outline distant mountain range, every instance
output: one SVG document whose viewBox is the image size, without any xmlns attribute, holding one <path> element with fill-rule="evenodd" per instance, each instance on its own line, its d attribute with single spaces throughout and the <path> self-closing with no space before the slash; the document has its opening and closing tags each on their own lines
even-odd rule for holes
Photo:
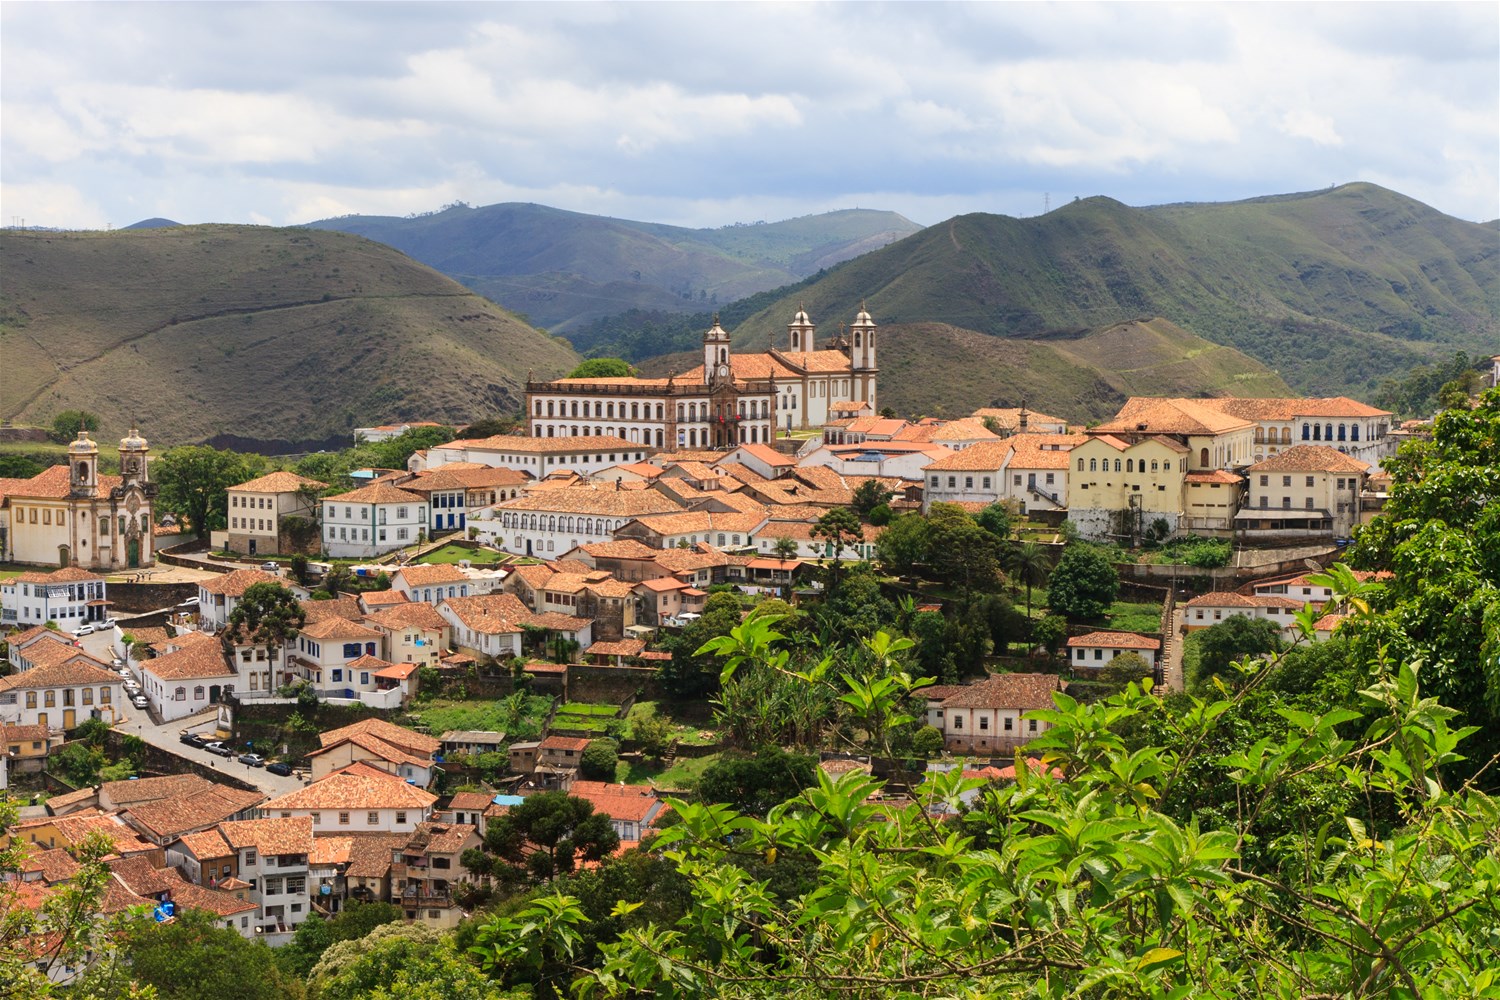
<svg viewBox="0 0 1500 1000">
<path fill-rule="evenodd" d="M 882 395 L 909 408 L 928 409 L 947 401 L 953 384 L 982 378 L 969 367 L 1020 362 L 1015 353 L 1002 362 L 984 343 L 952 335 L 972 348 L 971 358 L 929 344 L 945 327 L 1007 340 L 1061 343 L 1084 332 L 1157 317 L 1216 344 L 1234 348 L 1279 374 L 1294 390 L 1311 395 L 1371 395 L 1382 378 L 1460 349 L 1488 356 L 1500 348 L 1500 228 L 1463 222 L 1390 190 L 1362 182 L 1320 192 L 1218 204 L 1185 204 L 1136 209 L 1106 198 L 1089 198 L 1028 220 L 982 214 L 960 216 L 855 259 L 771 301 L 732 330 L 737 344 L 753 349 L 784 343 L 786 322 L 804 305 L 828 337 L 864 303 L 887 332 L 882 342 Z M 1015 404 L 1010 371 L 988 370 L 995 400 Z M 1091 361 L 1123 375 L 1133 370 L 1131 357 L 1090 354 Z M 1202 391 L 1222 393 L 1225 387 L 1204 385 Z"/>
<path fill-rule="evenodd" d="M 0 360 L 0 419 L 45 424 L 61 409 L 82 408 L 99 414 L 106 428 L 125 428 L 132 420 L 157 445 L 213 441 L 275 451 L 343 445 L 353 427 L 412 418 L 461 422 L 521 408 L 527 371 L 553 378 L 576 365 L 577 354 L 494 304 L 387 246 L 347 234 L 305 229 L 205 225 L 82 233 L 0 232 Z"/>
<path fill-rule="evenodd" d="M 461 204 L 418 217 L 349 216 L 310 223 L 310 228 L 351 232 L 392 246 L 554 333 L 565 334 L 579 324 L 632 309 L 693 313 L 793 282 L 919 231 L 921 227 L 896 213 L 858 209 L 833 212 L 778 222 L 695 229 L 601 217 L 530 204 L 508 203 L 476 208 Z"/>
</svg>

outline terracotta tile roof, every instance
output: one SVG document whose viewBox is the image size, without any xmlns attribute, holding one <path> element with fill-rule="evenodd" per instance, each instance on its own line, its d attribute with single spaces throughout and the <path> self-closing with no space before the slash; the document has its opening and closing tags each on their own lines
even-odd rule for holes
<svg viewBox="0 0 1500 1000">
<path fill-rule="evenodd" d="M 1195 435 L 1214 435 L 1253 427 L 1253 421 L 1227 413 L 1208 404 L 1207 400 L 1147 397 L 1130 397 L 1113 419 L 1093 428 L 1096 433 L 1137 433 Z"/>
<path fill-rule="evenodd" d="M 138 643 L 149 646 L 166 642 L 171 638 L 164 627 L 144 626 L 133 626 L 129 631 Z"/>
<path fill-rule="evenodd" d="M 778 571 L 791 571 L 803 565 L 802 561 L 797 559 L 783 560 L 772 558 L 753 558 L 746 564 L 753 569 L 764 569 Z"/>
<path fill-rule="evenodd" d="M 980 442 L 923 467 L 924 471 L 986 471 L 997 474 L 1012 448 L 1009 441 Z"/>
<path fill-rule="evenodd" d="M 579 547 L 583 552 L 597 559 L 627 559 L 650 560 L 661 550 L 654 549 L 634 539 L 612 541 L 586 544 Z"/>
<path fill-rule="evenodd" d="M 352 836 L 350 840 L 349 859 L 345 874 L 346 878 L 380 879 L 388 875 L 393 859 L 393 851 L 403 848 L 409 838 L 406 834 L 369 834 Z"/>
<path fill-rule="evenodd" d="M 766 538 L 788 537 L 795 540 L 822 543 L 826 539 L 814 539 L 810 531 L 817 525 L 813 522 L 801 521 L 786 521 L 778 519 L 767 523 L 764 529 L 757 533 Z M 861 528 L 864 542 L 871 543 L 875 542 L 883 531 L 882 527 L 862 523 Z M 988 504 L 978 504 L 978 509 L 983 509 Z"/>
<path fill-rule="evenodd" d="M 52 466 L 30 479 L 6 480 L 0 490 L 7 497 L 18 497 L 24 499 L 63 499 L 71 496 L 70 469 L 67 464 Z M 122 476 L 101 474 L 97 478 L 95 496 L 100 499 L 107 499 L 113 489 L 123 484 Z"/>
<path fill-rule="evenodd" d="M 775 468 L 788 468 L 797 466 L 795 458 L 782 453 L 769 445 L 757 443 L 741 444 L 736 451 L 753 457 L 762 462 Z"/>
<path fill-rule="evenodd" d="M 986 418 L 994 419 L 1002 428 L 1019 429 L 1022 408 L 985 407 L 975 410 L 972 416 L 982 421 Z M 1032 410 L 1026 409 L 1028 427 L 1038 424 L 1053 424 L 1066 426 L 1066 421 L 1060 418 Z"/>
<path fill-rule="evenodd" d="M 455 855 L 463 851 L 472 839 L 478 836 L 476 826 L 469 824 L 451 824 L 428 821 L 419 824 L 405 846 L 407 852 L 428 855 Z"/>
<path fill-rule="evenodd" d="M 1338 629 L 1349 616 L 1342 613 L 1331 613 L 1324 615 L 1315 622 L 1314 631 L 1331 633 Z"/>
<path fill-rule="evenodd" d="M 640 581 L 634 588 L 641 588 L 658 593 L 686 589 L 689 585 L 674 577 L 664 577 Z"/>
<path fill-rule="evenodd" d="M 353 621 L 364 616 L 357 596 L 342 596 L 325 600 L 307 600 L 300 603 L 305 616 L 304 627 L 336 618 Z"/>
<path fill-rule="evenodd" d="M 421 665 L 413 662 L 392 664 L 378 670 L 374 673 L 374 677 L 393 680 L 403 680 L 409 677 L 420 669 Z"/>
<path fill-rule="evenodd" d="M 73 637 L 62 634 L 59 630 L 48 628 L 44 625 L 37 625 L 12 634 L 5 638 L 11 649 L 24 648 L 40 639 L 49 639 L 63 645 L 72 646 L 75 641 Z"/>
<path fill-rule="evenodd" d="M 331 867 L 348 863 L 354 839 L 352 835 L 332 836 L 314 836 L 313 851 L 309 856 L 309 867 Z"/>
<path fill-rule="evenodd" d="M 466 629 L 483 634 L 501 634 L 520 633 L 522 624 L 529 622 L 531 611 L 514 594 L 490 594 L 477 596 L 445 599 L 441 606 L 447 608 Z"/>
<path fill-rule="evenodd" d="M 584 780 L 575 780 L 568 790 L 569 795 L 590 802 L 596 811 L 622 822 L 645 822 L 655 809 L 663 805 L 649 786 L 634 786 Z"/>
<path fill-rule="evenodd" d="M 162 799 L 132 806 L 122 812 L 129 823 L 162 843 L 186 833 L 203 829 L 226 820 L 263 802 L 266 796 L 258 791 L 242 790 L 214 784 L 210 789 L 186 799 Z"/>
<path fill-rule="evenodd" d="M 1288 421 L 1300 417 L 1340 418 L 1389 417 L 1391 413 L 1345 397 L 1305 398 L 1272 398 L 1260 399 L 1231 397 L 1201 400 L 1204 404 L 1235 416 L 1254 421 Z"/>
<path fill-rule="evenodd" d="M 1065 690 L 1067 685 L 1057 675 L 1034 673 L 992 674 L 986 681 L 962 687 L 942 701 L 943 708 L 975 708 L 1020 710 L 1049 709 L 1053 707 L 1052 693 Z"/>
<path fill-rule="evenodd" d="M 643 640 L 634 639 L 609 642 L 594 642 L 583 652 L 587 655 L 621 656 L 630 657 L 639 655 L 645 648 L 646 644 Z"/>
<path fill-rule="evenodd" d="M 586 748 L 591 741 L 590 738 L 558 736 L 549 735 L 540 742 L 539 749 L 544 750 L 571 750 L 580 751 Z"/>
<path fill-rule="evenodd" d="M 390 662 L 370 654 L 366 654 L 348 662 L 347 666 L 352 669 L 373 671 L 377 671 L 394 665 Z"/>
<path fill-rule="evenodd" d="M 230 664 L 224 648 L 218 641 L 195 642 L 177 651 L 158 656 L 142 664 L 142 670 L 166 681 L 229 676 L 235 676 L 235 671 Z"/>
<path fill-rule="evenodd" d="M 291 493 L 304 488 L 319 490 L 328 488 L 328 484 L 311 479 L 286 471 L 277 471 L 228 488 L 232 491 L 263 493 Z"/>
<path fill-rule="evenodd" d="M 334 616 L 304 626 L 300 633 L 304 636 L 316 640 L 357 640 L 368 641 L 381 639 L 380 633 L 356 622 L 340 617 Z"/>
<path fill-rule="evenodd" d="M 208 792 L 219 786 L 214 782 L 195 774 L 188 773 L 155 777 L 105 782 L 100 785 L 99 792 L 102 800 L 110 803 L 116 808 L 124 808 L 136 804 L 170 798 L 188 798 Z"/>
<path fill-rule="evenodd" d="M 20 869 L 23 874 L 39 873 L 43 881 L 51 884 L 69 880 L 81 867 L 68 851 L 61 847 L 47 850 L 32 851 L 21 864 Z"/>
<path fill-rule="evenodd" d="M 47 572 L 36 571 L 22 573 L 12 579 L 17 582 L 47 585 L 58 585 L 70 583 L 103 581 L 104 577 L 100 574 L 87 571 L 77 567 L 66 567 Z"/>
<path fill-rule="evenodd" d="M 439 741 L 431 737 L 379 719 L 366 719 L 347 726 L 320 734 L 320 745 L 326 748 L 346 738 L 360 734 L 366 734 L 414 753 L 430 755 L 436 753 L 440 747 Z"/>
<path fill-rule="evenodd" d="M 395 810 L 419 810 L 429 808 L 436 802 L 437 796 L 398 777 L 371 768 L 355 772 L 345 769 L 332 773 L 309 785 L 271 800 L 262 807 L 268 814 L 280 810 L 323 810 L 344 811 L 390 809 Z"/>
<path fill-rule="evenodd" d="M 730 532 L 748 535 L 754 533 L 766 520 L 765 513 L 725 513 L 700 511 L 674 514 L 661 514 L 634 518 L 636 522 L 659 534 L 674 535 L 707 532 Z"/>
<path fill-rule="evenodd" d="M 403 484 L 406 488 L 416 489 L 431 475 L 443 475 L 442 483 L 455 483 L 466 489 L 481 489 L 491 487 L 513 486 L 525 484 L 534 478 L 531 473 L 503 466 L 490 466 L 474 463 L 449 463 L 420 473 L 416 481 Z"/>
<path fill-rule="evenodd" d="M 357 599 L 367 608 L 378 608 L 401 604 L 410 603 L 410 599 L 402 592 L 394 589 L 381 591 L 366 591 L 359 594 Z"/>
<path fill-rule="evenodd" d="M 1370 465 L 1338 451 L 1334 448 L 1324 445 L 1302 445 L 1298 444 L 1249 466 L 1248 473 L 1299 471 L 1313 471 L 1331 473 L 1369 473 Z"/>
<path fill-rule="evenodd" d="M 450 810 L 476 811 L 481 812 L 492 803 L 492 794 L 480 792 L 458 792 L 453 795 L 446 808 Z"/>
<path fill-rule="evenodd" d="M 356 504 L 421 504 L 426 502 L 426 498 L 418 494 L 399 488 L 387 482 L 375 482 L 358 489 L 322 499 L 324 503 L 333 502 Z"/>
<path fill-rule="evenodd" d="M 22 673 L 0 677 L 0 691 L 12 690 L 16 691 L 89 685 L 122 684 L 122 679 L 118 675 L 107 670 L 104 664 L 80 650 L 69 651 L 58 647 L 66 657 L 56 662 L 42 663 Z"/>
<path fill-rule="evenodd" d="M 448 627 L 448 623 L 432 604 L 424 602 L 412 602 L 382 609 L 365 616 L 364 622 L 386 629 L 395 630 L 411 627 L 431 631 L 439 631 Z"/>
<path fill-rule="evenodd" d="M 261 855 L 311 855 L 313 848 L 313 833 L 311 817 L 267 818 L 220 823 L 219 828 L 226 842 L 236 850 L 253 848 Z"/>
<path fill-rule="evenodd" d="M 227 856 L 232 853 L 232 849 L 216 827 L 207 830 L 185 834 L 178 838 L 172 847 L 179 845 L 199 861 Z"/>
<path fill-rule="evenodd" d="M 1198 470 L 1188 472 L 1185 477 L 1185 482 L 1191 483 L 1234 485 L 1244 482 L 1244 477 L 1222 470 L 1216 470 L 1206 471 Z"/>
<path fill-rule="evenodd" d="M 1161 648 L 1160 640 L 1129 632 L 1117 632 L 1097 631 L 1081 636 L 1071 637 L 1066 641 L 1069 648 L 1090 647 L 1123 648 L 1157 650 Z"/>
<path fill-rule="evenodd" d="M 406 566 L 394 572 L 393 577 L 400 577 L 408 587 L 431 586 L 429 585 L 465 582 L 467 579 L 459 567 L 451 564 L 419 564 Z"/>
<path fill-rule="evenodd" d="M 1212 592 L 1197 596 L 1185 602 L 1183 607 L 1247 608 L 1277 608 L 1289 610 L 1300 610 L 1304 603 L 1278 595 L 1264 595 L 1246 596 L 1231 592 Z"/>
<path fill-rule="evenodd" d="M 999 440 L 999 436 L 986 428 L 981 420 L 970 418 L 962 418 L 935 424 L 926 423 L 907 427 L 896 434 L 896 440 L 940 443 L 954 441 L 982 442 Z"/>
<path fill-rule="evenodd" d="M 286 585 L 280 578 L 256 569 L 248 568 L 233 571 L 209 580 L 199 581 L 199 589 L 211 595 L 220 595 L 228 597 L 241 597 L 247 588 L 257 583 L 272 583 L 282 587 Z"/>
<path fill-rule="evenodd" d="M 592 619 L 568 615 L 557 612 L 544 612 L 530 615 L 525 623 L 534 627 L 547 629 L 553 631 L 579 632 L 592 623 Z"/>
<path fill-rule="evenodd" d="M 516 510 L 558 512 L 572 514 L 630 517 L 679 511 L 683 509 L 679 503 L 656 491 L 631 491 L 619 490 L 594 484 L 583 486 L 570 486 L 501 502 L 494 505 L 494 509 L 502 511 Z"/>
</svg>

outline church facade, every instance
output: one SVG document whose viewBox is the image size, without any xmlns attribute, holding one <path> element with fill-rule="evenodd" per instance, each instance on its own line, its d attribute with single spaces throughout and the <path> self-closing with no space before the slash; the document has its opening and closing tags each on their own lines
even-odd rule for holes
<svg viewBox="0 0 1500 1000">
<path fill-rule="evenodd" d="M 134 429 L 119 443 L 121 475 L 102 475 L 99 471 L 99 447 L 84 430 L 68 447 L 68 465 L 56 465 L 31 478 L 0 480 L 0 560 L 35 565 L 75 566 L 99 571 L 149 567 L 154 564 L 153 501 L 158 488 L 149 478 L 146 441 Z"/>
<path fill-rule="evenodd" d="M 667 378 L 568 378 L 527 384 L 527 411 L 532 437 L 611 436 L 656 449 L 732 449 L 742 444 L 771 443 L 778 433 L 821 428 L 837 403 L 864 402 L 876 409 L 877 376 L 876 323 L 862 307 L 853 324 L 820 350 L 815 345 L 815 324 L 800 308 L 788 327 L 787 347 L 763 353 L 736 353 L 717 317 L 702 341 L 702 365 Z"/>
</svg>

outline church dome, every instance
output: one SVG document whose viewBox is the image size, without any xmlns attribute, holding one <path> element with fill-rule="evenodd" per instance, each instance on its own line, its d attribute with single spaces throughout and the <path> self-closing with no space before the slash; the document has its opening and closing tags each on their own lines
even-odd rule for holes
<svg viewBox="0 0 1500 1000">
<path fill-rule="evenodd" d="M 805 309 L 799 308 L 792 321 L 792 325 L 812 325 L 812 322 Z"/>
<path fill-rule="evenodd" d="M 854 321 L 854 325 L 867 326 L 874 325 L 873 319 L 866 309 L 862 306 Z"/>
<path fill-rule="evenodd" d="M 148 449 L 148 443 L 144 438 L 140 436 L 138 431 L 133 425 L 127 436 L 120 440 L 120 451 L 131 450 L 144 451 Z"/>
<path fill-rule="evenodd" d="M 69 455 L 97 455 L 98 451 L 97 444 L 88 437 L 87 429 L 81 429 L 78 438 L 69 444 L 68 451 Z"/>
</svg>

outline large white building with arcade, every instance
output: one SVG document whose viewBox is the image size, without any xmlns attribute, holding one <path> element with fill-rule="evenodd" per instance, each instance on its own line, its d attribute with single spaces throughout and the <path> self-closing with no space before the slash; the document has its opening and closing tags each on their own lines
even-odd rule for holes
<svg viewBox="0 0 1500 1000">
<path fill-rule="evenodd" d="M 527 414 L 533 438 L 606 436 L 656 449 L 721 449 L 773 441 L 777 432 L 820 428 L 828 421 L 837 403 L 864 402 L 876 409 L 877 376 L 876 323 L 863 307 L 852 324 L 818 350 L 815 341 L 815 324 L 800 308 L 789 325 L 786 348 L 760 353 L 736 353 L 717 318 L 702 340 L 702 364 L 666 378 L 569 378 L 527 384 Z"/>
</svg>

